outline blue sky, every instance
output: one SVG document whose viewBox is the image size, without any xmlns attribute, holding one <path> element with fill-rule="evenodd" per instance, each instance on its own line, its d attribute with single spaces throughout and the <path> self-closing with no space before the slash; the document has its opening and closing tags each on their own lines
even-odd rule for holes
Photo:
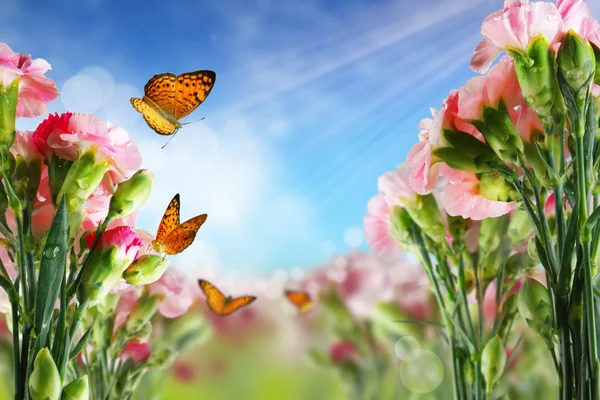
<svg viewBox="0 0 600 400">
<path fill-rule="evenodd" d="M 155 173 L 155 188 L 147 204 L 140 211 L 140 226 L 154 233 L 165 206 L 177 191 L 181 194 L 183 219 L 205 212 L 210 215 L 192 247 L 173 261 L 186 270 L 269 275 L 272 271 L 306 269 L 326 261 L 334 254 L 367 247 L 362 240 L 362 223 L 368 199 L 376 193 L 376 178 L 405 159 L 406 153 L 416 141 L 420 119 L 430 116 L 429 106 L 437 108 L 450 90 L 461 86 L 473 74 L 467 65 L 480 36 L 482 18 L 502 7 L 502 0 L 427 0 L 423 1 L 353 0 L 340 1 L 272 0 L 246 1 L 146 1 L 76 0 L 36 1 L 0 0 L 0 38 L 16 51 L 47 59 L 53 66 L 48 75 L 56 81 L 62 96 L 50 106 L 51 111 L 92 112 L 126 128 L 141 148 L 145 166 Z M 152 75 L 164 72 L 179 73 L 207 68 L 217 72 L 216 85 L 207 100 L 186 120 L 207 119 L 183 128 L 165 150 L 160 149 L 166 140 L 152 132 L 129 104 L 129 97 L 142 95 L 143 85 Z M 40 120 L 20 121 L 21 128 L 33 129 Z M 589 2 L 596 16 L 600 15 L 600 2 Z"/>
</svg>

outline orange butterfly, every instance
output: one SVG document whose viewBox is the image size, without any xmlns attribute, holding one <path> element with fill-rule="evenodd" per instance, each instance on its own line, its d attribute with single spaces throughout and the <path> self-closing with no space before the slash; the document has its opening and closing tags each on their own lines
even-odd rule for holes
<svg viewBox="0 0 600 400">
<path fill-rule="evenodd" d="M 131 103 L 136 110 L 141 113 L 149 126 L 157 133 L 163 135 L 173 135 L 184 125 L 178 120 L 188 115 L 204 101 L 212 89 L 216 79 L 216 73 L 209 70 L 200 70 L 181 74 L 177 76 L 170 73 L 159 74 L 152 77 L 145 85 L 143 98 L 131 98 Z"/>
<path fill-rule="evenodd" d="M 290 290 L 286 290 L 284 293 L 287 299 L 297 308 L 300 313 L 304 313 L 310 310 L 314 305 L 314 304 L 310 296 L 307 292 L 301 291 Z"/>
<path fill-rule="evenodd" d="M 199 229 L 207 218 L 207 214 L 203 214 L 190 219 L 182 224 L 180 222 L 180 197 L 177 193 L 169 204 L 165 212 L 159 225 L 156 237 L 152 242 L 152 247 L 159 253 L 172 255 L 180 253 L 192 244 Z"/>
<path fill-rule="evenodd" d="M 222 292 L 208 281 L 200 279 L 198 283 L 203 292 L 207 298 L 207 304 L 212 311 L 218 315 L 223 316 L 229 315 L 239 309 L 252 303 L 257 298 L 254 296 L 245 296 L 234 298 L 230 296 L 225 297 Z"/>
</svg>

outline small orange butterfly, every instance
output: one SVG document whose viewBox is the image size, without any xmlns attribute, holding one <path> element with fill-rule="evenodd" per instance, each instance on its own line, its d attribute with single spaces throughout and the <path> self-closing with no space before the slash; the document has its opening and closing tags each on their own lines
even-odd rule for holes
<svg viewBox="0 0 600 400">
<path fill-rule="evenodd" d="M 199 229 L 207 218 L 207 214 L 203 214 L 190 219 L 182 224 L 180 222 L 180 197 L 177 193 L 169 204 L 160 222 L 156 236 L 152 242 L 152 246 L 158 253 L 173 255 L 180 253 L 192 244 Z"/>
<path fill-rule="evenodd" d="M 173 135 L 184 125 L 178 120 L 190 114 L 194 110 L 206 99 L 213 87 L 216 79 L 216 72 L 208 70 L 200 70 L 177 75 L 166 73 L 155 75 L 145 85 L 143 98 L 131 98 L 131 104 L 138 112 L 142 113 L 143 117 L 149 126 L 157 133 L 163 135 Z"/>
<path fill-rule="evenodd" d="M 301 291 L 290 290 L 286 290 L 284 293 L 287 299 L 297 308 L 300 313 L 304 313 L 309 311 L 314 305 L 314 304 L 310 296 L 307 292 Z"/>
<path fill-rule="evenodd" d="M 203 292 L 207 298 L 207 304 L 212 311 L 218 315 L 223 316 L 229 315 L 239 309 L 252 303 L 257 298 L 254 296 L 245 296 L 234 298 L 230 296 L 226 296 L 217 288 L 208 281 L 200 279 L 198 283 Z"/>
</svg>

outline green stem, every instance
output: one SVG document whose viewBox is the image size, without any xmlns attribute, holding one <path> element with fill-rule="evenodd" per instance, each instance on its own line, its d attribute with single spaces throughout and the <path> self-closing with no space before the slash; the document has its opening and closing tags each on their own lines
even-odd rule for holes
<svg viewBox="0 0 600 400">
<path fill-rule="evenodd" d="M 21 384 L 22 376 L 21 378 L 20 361 L 20 347 L 19 324 L 19 303 L 17 298 L 15 302 L 14 298 L 11 302 L 12 317 L 13 343 L 13 367 L 15 390 L 15 400 L 21 400 L 24 396 L 23 387 Z"/>
<path fill-rule="evenodd" d="M 586 165 L 585 160 L 584 137 L 585 128 L 584 124 L 585 118 L 578 118 L 575 135 L 576 143 L 576 157 L 577 163 L 576 168 L 577 178 L 578 206 L 580 217 L 582 256 L 583 254 L 584 306 L 585 317 L 584 319 L 587 330 L 588 352 L 588 364 L 591 377 L 591 382 L 592 394 L 596 391 L 595 387 L 597 380 L 597 375 L 596 366 L 598 358 L 596 332 L 596 328 L 592 282 L 591 243 L 591 234 L 589 226 L 585 224 L 588 217 L 588 190 L 586 178 Z"/>
</svg>

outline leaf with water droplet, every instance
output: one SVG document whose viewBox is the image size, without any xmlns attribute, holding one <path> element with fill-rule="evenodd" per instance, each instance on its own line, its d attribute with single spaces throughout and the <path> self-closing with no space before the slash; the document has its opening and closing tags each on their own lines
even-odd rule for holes
<svg viewBox="0 0 600 400">
<path fill-rule="evenodd" d="M 38 344 L 39 348 L 48 346 L 48 332 L 51 324 L 54 307 L 59 293 L 60 287 L 64 279 L 66 268 L 67 240 L 68 231 L 67 216 L 67 212 L 64 197 L 60 203 L 54 216 L 47 238 L 42 255 L 39 274 L 35 308 L 34 323 L 34 328 L 38 338 Z"/>
</svg>

